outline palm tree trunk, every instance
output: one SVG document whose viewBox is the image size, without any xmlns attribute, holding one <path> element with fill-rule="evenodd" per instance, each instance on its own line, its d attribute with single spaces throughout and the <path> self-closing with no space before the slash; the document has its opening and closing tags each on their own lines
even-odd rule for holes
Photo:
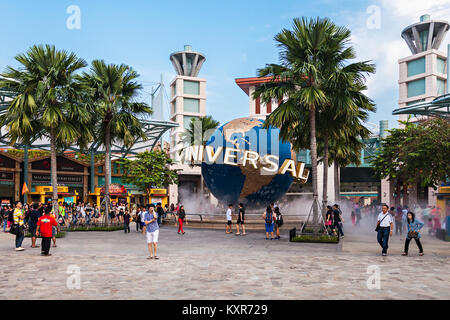
<svg viewBox="0 0 450 320">
<path fill-rule="evenodd" d="M 310 126 L 311 132 L 310 143 L 312 174 L 313 199 L 313 225 L 316 226 L 318 225 L 318 209 L 317 205 L 318 193 L 317 157 L 316 129 L 315 105 L 310 108 L 309 116 Z"/>
<path fill-rule="evenodd" d="M 52 207 L 54 211 L 55 216 L 57 217 L 58 213 L 58 195 L 57 174 L 57 157 L 55 135 L 53 127 L 50 131 L 51 157 L 51 175 L 52 197 Z"/>
<path fill-rule="evenodd" d="M 335 197 L 335 203 L 338 203 L 340 200 L 340 178 L 339 173 L 340 175 L 339 169 L 339 165 L 335 160 L 334 162 L 334 179 Z"/>
<path fill-rule="evenodd" d="M 326 210 L 326 208 L 328 200 L 327 194 L 328 180 L 328 169 L 329 163 L 328 144 L 329 140 L 328 136 L 328 132 L 325 132 L 324 141 L 324 148 L 323 169 L 323 189 L 322 210 L 322 214 L 324 217 Z"/>
<path fill-rule="evenodd" d="M 105 138 L 106 139 L 105 144 L 105 177 L 105 193 L 104 197 L 105 205 L 105 211 L 106 221 L 107 223 L 109 218 L 110 200 L 109 192 L 110 182 L 110 174 L 111 170 L 110 163 L 111 154 L 110 127 L 110 123 L 107 124 Z"/>
</svg>

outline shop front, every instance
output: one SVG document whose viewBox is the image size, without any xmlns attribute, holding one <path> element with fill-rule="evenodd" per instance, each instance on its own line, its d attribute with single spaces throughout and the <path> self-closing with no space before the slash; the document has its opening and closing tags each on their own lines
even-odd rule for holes
<svg viewBox="0 0 450 320">
<path fill-rule="evenodd" d="M 12 204 L 16 201 L 20 201 L 20 174 L 21 170 L 20 165 L 22 161 L 11 156 L 6 153 L 2 152 L 0 155 L 0 203 L 3 205 Z"/>
<path fill-rule="evenodd" d="M 131 195 L 123 185 L 117 184 L 111 184 L 109 188 L 110 200 L 112 205 L 119 205 L 122 203 L 126 204 L 130 210 L 130 201 Z M 94 203 L 99 207 L 101 206 L 105 193 L 105 187 L 96 187 L 94 193 L 89 193 L 89 202 Z"/>
<path fill-rule="evenodd" d="M 28 204 L 41 202 L 42 203 L 48 203 L 52 201 L 53 187 L 49 186 L 36 186 L 33 191 L 28 193 Z M 58 203 L 64 203 L 68 204 L 77 203 L 79 195 L 76 190 L 71 192 L 70 192 L 68 186 L 57 186 L 58 196 Z"/>
<path fill-rule="evenodd" d="M 64 202 L 70 204 L 80 202 L 86 202 L 87 198 L 88 164 L 63 156 L 57 156 L 57 173 L 58 195 L 58 202 Z M 31 160 L 29 164 L 29 173 L 28 180 L 31 186 L 28 196 L 28 202 L 46 202 L 51 201 L 52 193 L 53 189 L 51 185 L 50 162 L 50 157 L 42 157 Z"/>
<path fill-rule="evenodd" d="M 167 189 L 151 189 L 150 192 L 150 202 L 153 204 L 161 203 L 163 207 L 167 204 L 168 204 L 168 194 Z"/>
</svg>

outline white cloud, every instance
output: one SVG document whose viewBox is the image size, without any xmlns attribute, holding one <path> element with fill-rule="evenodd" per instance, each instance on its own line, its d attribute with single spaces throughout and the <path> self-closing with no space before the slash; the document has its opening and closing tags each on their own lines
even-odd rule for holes
<svg viewBox="0 0 450 320">
<path fill-rule="evenodd" d="M 394 15 L 405 17 L 412 18 L 418 21 L 418 18 L 422 15 L 427 13 L 432 15 L 432 18 L 439 19 L 447 19 L 450 14 L 450 6 L 448 0 L 383 0 L 379 0 L 379 2 L 384 9 Z"/>
</svg>

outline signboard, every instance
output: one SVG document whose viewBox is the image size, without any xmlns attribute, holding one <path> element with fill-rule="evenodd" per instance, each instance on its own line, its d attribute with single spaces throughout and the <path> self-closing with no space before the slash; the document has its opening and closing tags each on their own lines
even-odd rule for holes
<svg viewBox="0 0 450 320">
<path fill-rule="evenodd" d="M 68 204 L 70 204 L 74 203 L 74 197 L 64 197 L 64 202 Z"/>
<path fill-rule="evenodd" d="M 1 201 L 1 205 L 9 205 L 10 204 L 10 200 L 6 200 L 4 199 L 2 200 Z"/>
<path fill-rule="evenodd" d="M 112 195 L 127 195 L 127 191 L 125 187 L 123 185 L 115 184 L 111 184 L 109 187 L 109 193 Z M 103 187 L 102 189 L 101 187 L 100 193 L 103 194 L 105 193 L 105 187 Z"/>
<path fill-rule="evenodd" d="M 82 184 L 83 182 L 83 178 L 82 176 L 70 175 L 58 175 L 57 178 L 57 182 L 58 184 L 71 183 L 75 183 Z M 35 182 L 46 182 L 50 183 L 51 179 L 50 175 L 48 174 L 32 174 L 32 181 Z"/>
<path fill-rule="evenodd" d="M 0 172 L 0 181 L 13 181 L 14 179 L 14 173 L 12 172 Z"/>
<path fill-rule="evenodd" d="M 150 193 L 152 194 L 156 194 L 160 195 L 160 194 L 164 195 L 167 194 L 167 189 L 151 189 Z"/>
<path fill-rule="evenodd" d="M 58 156 L 57 159 L 57 171 L 76 172 L 84 172 L 84 166 L 76 162 L 70 160 L 64 157 Z M 38 161 L 32 162 L 31 167 L 34 170 L 46 170 L 44 171 L 50 170 L 51 166 L 50 158 L 49 158 Z"/>
<path fill-rule="evenodd" d="M 0 155 L 0 168 L 15 168 L 15 160 L 11 159 L 11 158 Z"/>
</svg>

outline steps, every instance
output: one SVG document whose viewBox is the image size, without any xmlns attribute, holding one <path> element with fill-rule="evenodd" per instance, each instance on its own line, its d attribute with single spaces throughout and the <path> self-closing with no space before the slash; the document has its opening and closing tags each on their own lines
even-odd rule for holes
<svg viewBox="0 0 450 320">
<path fill-rule="evenodd" d="M 188 215 L 187 219 L 189 224 L 183 224 L 183 229 L 195 228 L 198 229 L 209 229 L 224 230 L 226 226 L 226 220 L 225 216 L 209 215 L 202 215 L 201 220 L 199 215 L 191 215 L 193 216 Z M 265 223 L 263 218 L 259 216 L 246 216 L 245 222 L 245 226 L 246 230 L 265 230 Z M 302 217 L 300 216 L 291 217 L 283 216 L 284 224 L 280 229 L 289 230 L 295 227 L 299 228 L 302 225 L 303 221 Z M 175 221 L 170 217 L 165 220 L 164 225 L 176 225 Z M 233 219 L 233 223 L 232 226 L 233 230 L 236 230 L 236 219 Z"/>
</svg>

